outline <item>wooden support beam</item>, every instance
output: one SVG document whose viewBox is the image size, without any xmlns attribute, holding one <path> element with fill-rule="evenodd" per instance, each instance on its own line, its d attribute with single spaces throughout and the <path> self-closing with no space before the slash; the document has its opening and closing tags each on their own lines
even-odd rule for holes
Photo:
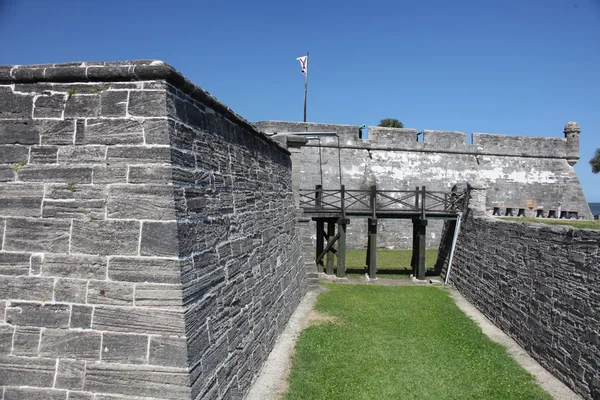
<svg viewBox="0 0 600 400">
<path fill-rule="evenodd" d="M 368 221 L 368 251 L 369 255 L 368 266 L 368 273 L 370 279 L 376 279 L 377 263 L 377 255 L 376 251 L 377 247 L 377 219 L 369 218 Z"/>
<path fill-rule="evenodd" d="M 324 245 L 324 222 L 321 220 L 316 220 L 316 231 L 317 235 L 316 242 L 316 256 L 320 255 L 323 251 Z M 317 266 L 317 272 L 323 272 L 324 268 L 323 261 L 322 259 L 316 262 Z"/>
<path fill-rule="evenodd" d="M 329 250 L 333 249 L 333 245 L 339 238 L 339 234 L 335 236 L 335 222 L 331 220 L 327 222 L 327 229 L 328 243 L 327 249 Z M 334 275 L 334 253 L 331 251 L 327 251 L 326 270 L 326 275 Z"/>
<path fill-rule="evenodd" d="M 418 266 L 417 271 L 417 279 L 421 280 L 425 280 L 426 270 L 426 228 L 428 221 L 425 219 L 418 219 L 418 258 L 417 262 Z"/>
<path fill-rule="evenodd" d="M 346 248 L 346 231 L 348 220 L 344 218 L 340 218 L 338 221 L 338 237 L 339 235 L 338 244 L 338 256 L 337 254 L 338 261 L 336 273 L 336 276 L 341 278 L 345 276 L 346 268 L 345 264 Z"/>
<path fill-rule="evenodd" d="M 412 251 L 411 262 L 412 272 L 413 276 L 417 277 L 418 253 L 418 219 L 412 219 L 413 226 L 412 233 Z"/>
</svg>

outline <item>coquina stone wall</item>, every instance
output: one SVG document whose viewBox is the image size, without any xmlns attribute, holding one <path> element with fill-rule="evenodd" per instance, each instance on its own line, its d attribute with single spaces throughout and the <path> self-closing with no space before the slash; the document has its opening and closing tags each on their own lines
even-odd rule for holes
<svg viewBox="0 0 600 400">
<path fill-rule="evenodd" d="M 294 309 L 308 287 L 295 214 L 289 152 L 167 65 L 157 60 L 116 63 L 78 63 L 51 65 L 0 67 L 0 364 L 0 399 L 82 400 L 242 398 Z"/>
<path fill-rule="evenodd" d="M 450 282 L 497 326 L 512 337 L 542 365 L 575 391 L 588 399 L 600 399 L 600 231 L 560 226 L 505 221 L 486 216 L 474 217 L 470 211 L 462 223 L 450 274 Z M 448 251 L 440 251 L 440 263 L 447 265 Z M 449 228 L 442 243 L 450 244 L 453 230 Z"/>
<path fill-rule="evenodd" d="M 593 218 L 573 166 L 579 158 L 579 127 L 573 123 L 556 129 L 557 137 L 529 137 L 473 133 L 471 143 L 467 143 L 467 134 L 459 132 L 425 130 L 418 141 L 417 130 L 368 127 L 368 140 L 359 139 L 359 126 L 330 124 L 263 121 L 255 124 L 264 132 L 336 132 L 339 136 L 339 151 L 337 137 L 323 137 L 319 142 L 311 139 L 293 165 L 298 172 L 299 186 L 304 189 L 314 189 L 315 185 L 322 183 L 325 189 L 338 189 L 341 181 L 348 189 L 367 189 L 374 184 L 385 190 L 413 190 L 418 186 L 426 186 L 428 190 L 449 192 L 454 182 L 481 181 L 488 187 L 487 208 L 490 215 L 494 207 L 507 207 L 526 208 L 529 202 L 535 208 L 573 210 L 581 217 Z M 412 244 L 412 227 L 411 222 L 379 219 L 378 224 L 378 246 L 390 248 L 410 248 Z M 367 243 L 366 220 L 352 220 L 348 229 L 347 245 L 356 248 L 365 248 Z M 437 247 L 440 238 L 442 223 L 430 220 L 428 227 L 428 247 Z M 535 212 L 527 208 L 530 217 Z"/>
</svg>

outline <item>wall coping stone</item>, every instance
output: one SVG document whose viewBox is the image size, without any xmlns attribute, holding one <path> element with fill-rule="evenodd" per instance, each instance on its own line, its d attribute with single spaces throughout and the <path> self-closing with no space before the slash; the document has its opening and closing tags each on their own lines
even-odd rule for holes
<svg viewBox="0 0 600 400">
<path fill-rule="evenodd" d="M 208 92 L 192 82 L 170 65 L 160 60 L 130 60 L 117 62 L 75 62 L 51 64 L 19 65 L 0 65 L 0 84 L 33 83 L 47 82 L 52 83 L 107 82 L 122 82 L 152 80 L 164 80 L 194 99 L 199 101 L 230 119 L 260 139 L 270 144 L 274 144 L 278 150 L 287 155 L 291 154 L 282 144 L 275 142 L 251 123 L 239 115 Z"/>
</svg>

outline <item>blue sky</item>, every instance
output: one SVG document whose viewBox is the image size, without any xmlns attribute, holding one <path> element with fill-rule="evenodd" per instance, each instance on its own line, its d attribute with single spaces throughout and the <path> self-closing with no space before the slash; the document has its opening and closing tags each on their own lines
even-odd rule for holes
<svg viewBox="0 0 600 400">
<path fill-rule="evenodd" d="M 564 124 L 573 119 L 581 124 L 581 161 L 575 166 L 589 201 L 600 202 L 600 175 L 592 175 L 588 162 L 600 142 L 600 0 L 454 0 L 288 1 L 276 0 L 166 1 L 0 0 L 0 64 L 24 64 L 52 62 L 157 59 L 165 60 L 248 120 L 302 120 L 303 80 L 296 58 L 310 51 L 308 109 L 308 121 L 376 125 L 381 118 L 395 117 L 411 128 L 561 137 Z"/>
</svg>

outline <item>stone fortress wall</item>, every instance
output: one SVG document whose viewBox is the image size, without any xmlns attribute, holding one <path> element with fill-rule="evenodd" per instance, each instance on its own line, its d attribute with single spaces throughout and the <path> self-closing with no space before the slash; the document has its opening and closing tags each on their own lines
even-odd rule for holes
<svg viewBox="0 0 600 400">
<path fill-rule="evenodd" d="M 169 66 L 159 61 L 119 62 L 0 67 L 0 335 L 0 399 L 100 400 L 242 398 L 307 288 L 307 268 L 303 263 L 292 189 L 290 153 Z"/>
<path fill-rule="evenodd" d="M 580 218 L 593 218 L 573 166 L 579 158 L 579 127 L 573 123 L 568 123 L 560 137 L 532 137 L 477 133 L 472 134 L 472 143 L 468 145 L 466 133 L 458 132 L 424 130 L 422 141 L 417 141 L 417 130 L 374 127 L 368 127 L 368 139 L 359 139 L 359 126 L 275 121 L 263 121 L 254 124 L 265 133 L 284 132 L 336 132 L 339 136 L 339 161 L 338 156 L 338 140 L 334 137 L 324 137 L 319 141 L 311 140 L 294 159 L 294 168 L 297 168 L 300 188 L 310 189 L 321 183 L 321 168 L 323 189 L 335 189 L 340 187 L 340 160 L 342 183 L 349 189 L 366 189 L 373 184 L 384 190 L 414 190 L 416 186 L 426 186 L 428 190 L 450 191 L 452 183 L 481 181 L 489 188 L 487 206 L 490 215 L 495 207 L 526 208 L 529 199 L 534 208 L 559 209 L 577 211 Z M 378 246 L 392 248 L 410 248 L 412 243 L 412 227 L 410 221 L 380 220 L 378 228 Z M 356 248 L 365 248 L 367 243 L 366 221 L 352 220 L 348 228 L 347 245 Z M 442 222 L 430 221 L 428 228 L 428 247 L 437 247 L 441 233 Z M 530 216 L 535 212 L 526 209 Z"/>
</svg>

